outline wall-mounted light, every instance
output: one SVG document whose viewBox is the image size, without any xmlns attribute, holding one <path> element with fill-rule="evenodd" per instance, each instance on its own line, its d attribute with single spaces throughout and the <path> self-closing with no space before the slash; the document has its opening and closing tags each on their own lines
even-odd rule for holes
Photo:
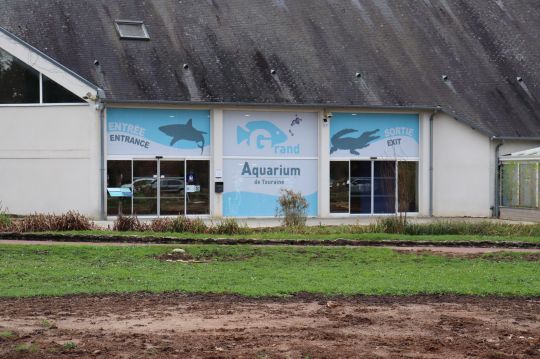
<svg viewBox="0 0 540 359">
<path fill-rule="evenodd" d="M 323 122 L 326 123 L 331 119 L 333 115 L 332 114 L 332 113 L 326 110 L 324 110 L 323 117 Z"/>
</svg>

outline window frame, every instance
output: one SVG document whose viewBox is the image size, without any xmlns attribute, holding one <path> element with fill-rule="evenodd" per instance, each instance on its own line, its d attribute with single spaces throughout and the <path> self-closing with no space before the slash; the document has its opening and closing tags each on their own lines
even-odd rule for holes
<svg viewBox="0 0 540 359">
<path fill-rule="evenodd" d="M 117 19 L 113 22 L 115 22 L 115 27 L 120 38 L 120 39 L 137 40 L 141 40 L 146 41 L 150 40 L 150 37 L 146 26 L 143 21 L 133 20 L 127 20 Z M 143 37 L 139 36 L 136 36 L 124 35 L 120 27 L 122 25 L 140 25 L 144 35 Z"/>
<path fill-rule="evenodd" d="M 360 159 L 352 158 L 347 159 L 339 158 L 329 160 L 331 166 L 331 162 L 348 162 L 349 166 L 349 208 L 348 212 L 332 212 L 332 206 L 330 202 L 331 197 L 329 191 L 328 213 L 332 216 L 336 217 L 345 215 L 350 216 L 388 216 L 403 213 L 407 215 L 418 215 L 420 212 L 420 162 L 419 158 L 379 158 L 358 158 Z M 371 167 L 371 211 L 368 213 L 355 213 L 351 212 L 351 205 L 350 201 L 351 193 L 351 163 L 352 161 L 369 162 Z M 375 212 L 374 194 L 375 176 L 374 177 L 375 162 L 384 162 L 386 161 L 395 162 L 394 195 L 394 212 L 386 213 L 381 213 Z M 416 192 L 417 211 L 413 212 L 408 211 L 404 212 L 399 211 L 400 206 L 399 197 L 399 164 L 403 162 L 411 162 L 416 163 L 416 178 L 415 182 Z M 329 171 L 330 176 L 331 171 Z"/>
<path fill-rule="evenodd" d="M 22 63 L 34 71 L 38 73 L 38 102 L 18 103 L 0 103 L 0 107 L 27 107 L 60 106 L 87 106 L 89 103 L 83 98 L 62 86 L 55 81 L 49 77 L 47 77 L 49 80 L 54 82 L 60 86 L 66 91 L 70 92 L 81 100 L 80 102 L 44 102 L 43 90 L 44 90 L 43 82 L 43 78 L 44 74 L 40 71 L 25 63 Z M 17 57 L 13 55 L 9 52 L 3 49 L 1 49 L 11 56 L 16 59 L 20 61 Z"/>
</svg>

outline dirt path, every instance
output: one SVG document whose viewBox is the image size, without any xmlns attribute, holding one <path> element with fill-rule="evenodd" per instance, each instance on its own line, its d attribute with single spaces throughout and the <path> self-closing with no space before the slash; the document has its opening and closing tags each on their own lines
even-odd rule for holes
<svg viewBox="0 0 540 359">
<path fill-rule="evenodd" d="M 22 356 L 55 358 L 64 357 L 135 358 L 139 357 L 220 358 L 338 358 L 400 357 L 421 358 L 540 358 L 540 299 L 516 299 L 434 296 L 398 297 L 364 297 L 329 299 L 311 295 L 304 295 L 289 299 L 248 299 L 234 296 L 165 294 L 161 295 L 132 294 L 112 296 L 77 296 L 57 298 L 8 299 L 0 300 L 0 358 L 13 358 Z"/>
<path fill-rule="evenodd" d="M 454 254 L 459 255 L 506 252 L 540 253 L 540 249 L 532 248 L 503 248 L 499 247 L 495 248 L 485 247 L 456 247 L 434 246 L 376 246 L 377 248 L 386 247 L 402 252 L 417 252 L 419 253 L 428 251 L 445 254 Z M 0 244 L 14 244 L 37 245 L 59 245 L 82 246 L 173 246 L 176 244 L 144 243 L 119 243 L 109 242 L 105 243 L 95 242 L 66 242 L 34 240 L 0 240 Z M 190 244 L 177 245 L 182 248 L 190 245 Z"/>
</svg>

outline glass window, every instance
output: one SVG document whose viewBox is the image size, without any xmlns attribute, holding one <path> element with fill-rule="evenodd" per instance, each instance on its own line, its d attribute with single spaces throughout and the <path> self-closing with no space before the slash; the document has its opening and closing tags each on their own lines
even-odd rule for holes
<svg viewBox="0 0 540 359">
<path fill-rule="evenodd" d="M 143 22 L 139 21 L 122 20 L 118 20 L 114 23 L 116 23 L 116 27 L 119 34 L 122 39 L 139 39 L 148 40 L 149 38 L 148 32 Z"/>
<path fill-rule="evenodd" d="M 536 207 L 536 196 L 537 182 L 536 184 L 537 176 L 536 163 L 529 162 L 531 163 L 519 163 L 519 206 L 522 207 L 532 208 Z"/>
<path fill-rule="evenodd" d="M 374 196 L 373 200 L 374 204 L 374 213 L 395 213 L 395 200 L 396 172 L 396 161 L 374 161 L 374 176 L 373 180 L 374 192 Z"/>
<path fill-rule="evenodd" d="M 209 214 L 209 195 L 210 191 L 209 184 L 209 161 L 203 160 L 193 160 L 187 162 L 185 179 L 186 191 L 186 214 Z"/>
<path fill-rule="evenodd" d="M 371 187 L 372 183 L 371 166 L 371 161 L 350 161 L 350 213 L 357 214 L 367 214 L 371 213 Z"/>
<path fill-rule="evenodd" d="M 80 98 L 69 91 L 44 75 L 42 75 L 42 79 L 43 103 L 81 103 L 85 102 Z"/>
<path fill-rule="evenodd" d="M 126 161 L 120 161 L 112 160 L 107 162 L 107 188 L 131 188 L 132 182 L 132 162 L 128 160 Z M 107 204 L 107 215 L 112 216 L 118 215 L 120 213 L 127 215 L 131 214 L 131 198 L 114 198 L 108 197 Z"/>
<path fill-rule="evenodd" d="M 519 199 L 518 173 L 519 169 L 517 163 L 509 162 L 504 162 L 501 169 L 501 202 L 502 206 L 513 207 L 518 206 Z"/>
<path fill-rule="evenodd" d="M 398 162 L 398 198 L 399 212 L 418 212 L 418 162 Z"/>
<path fill-rule="evenodd" d="M 39 73 L 18 59 L 1 49 L 0 50 L 0 104 L 13 104 L 36 103 L 40 103 L 39 86 Z"/>
<path fill-rule="evenodd" d="M 349 161 L 332 161 L 330 164 L 330 213 L 349 213 Z"/>
</svg>

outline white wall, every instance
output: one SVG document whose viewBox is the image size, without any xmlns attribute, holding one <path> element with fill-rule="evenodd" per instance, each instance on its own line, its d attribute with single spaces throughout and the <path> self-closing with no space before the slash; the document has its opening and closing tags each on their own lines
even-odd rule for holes
<svg viewBox="0 0 540 359">
<path fill-rule="evenodd" d="M 99 217 L 100 193 L 100 157 L 99 112 L 90 105 L 48 105 L 44 106 L 0 106 L 0 202 L 12 214 L 28 214 L 33 212 L 60 213 L 73 209 L 95 218 Z"/>
<path fill-rule="evenodd" d="M 433 177 L 434 184 L 433 193 L 433 206 L 434 216 L 462 216 L 485 217 L 491 216 L 491 202 L 490 185 L 491 173 L 490 158 L 492 157 L 491 144 L 489 137 L 481 133 L 445 114 L 435 116 L 433 127 L 433 154 L 434 158 Z"/>
</svg>

